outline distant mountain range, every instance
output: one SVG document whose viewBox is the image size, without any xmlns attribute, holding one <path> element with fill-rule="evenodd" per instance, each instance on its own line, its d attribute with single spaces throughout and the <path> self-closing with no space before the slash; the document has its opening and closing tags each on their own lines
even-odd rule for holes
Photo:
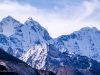
<svg viewBox="0 0 100 75">
<path fill-rule="evenodd" d="M 100 75 L 99 70 L 100 72 L 100 63 L 98 62 L 100 59 L 100 32 L 97 28 L 93 27 L 92 28 L 88 27 L 85 27 L 68 35 L 62 35 L 57 38 L 53 38 L 49 35 L 48 31 L 37 22 L 32 19 L 33 18 L 28 18 L 24 24 L 21 24 L 21 23 L 10 16 L 9 16 L 5 18 L 0 22 L 0 47 L 2 48 L 8 53 L 22 60 L 27 63 L 31 66 L 37 69 L 46 70 L 52 71 L 58 75 Z"/>
</svg>

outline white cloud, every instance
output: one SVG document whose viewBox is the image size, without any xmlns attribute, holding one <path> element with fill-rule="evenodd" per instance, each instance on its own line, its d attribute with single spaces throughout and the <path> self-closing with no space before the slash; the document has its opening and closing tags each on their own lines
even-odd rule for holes
<svg viewBox="0 0 100 75">
<path fill-rule="evenodd" d="M 55 6 L 55 11 L 48 11 L 44 9 L 39 9 L 33 6 L 26 4 L 22 4 L 24 5 L 17 3 L 19 2 L 14 2 L 7 0 L 0 3 L 0 20 L 2 20 L 2 18 L 7 17 L 9 15 L 10 15 L 21 22 L 22 23 L 23 23 L 28 19 L 26 18 L 31 17 L 35 20 L 38 21 L 41 25 L 47 29 L 52 37 L 57 37 L 63 34 L 68 34 L 73 32 L 74 31 L 78 30 L 83 27 L 88 26 L 95 26 L 99 29 L 100 29 L 100 25 L 99 27 L 100 22 L 92 21 L 92 23 L 90 18 L 90 21 L 86 21 L 83 19 L 85 19 L 90 15 L 93 13 L 96 15 L 96 13 L 94 13 L 95 10 L 99 8 L 100 8 L 100 2 L 98 0 L 94 0 L 90 2 L 86 1 L 85 1 L 81 4 L 80 5 L 75 7 L 76 6 L 66 5 L 67 6 L 61 9 L 57 7 L 59 6 Z"/>
</svg>

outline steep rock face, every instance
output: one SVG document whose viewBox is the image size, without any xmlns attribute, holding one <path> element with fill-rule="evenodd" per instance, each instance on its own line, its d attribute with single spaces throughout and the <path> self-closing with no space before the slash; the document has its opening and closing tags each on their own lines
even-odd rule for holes
<svg viewBox="0 0 100 75">
<path fill-rule="evenodd" d="M 21 63 L 15 62 L 17 63 L 9 61 L 5 61 L 1 60 L 0 63 L 0 65 L 2 65 L 8 70 L 4 70 L 6 71 L 15 73 L 13 72 L 17 73 L 12 75 L 41 75 L 29 66 L 27 64 Z M 10 74 L 8 73 L 7 73 L 8 75 Z M 3 71 L 3 70 L 2 69 L 2 71 Z"/>
<path fill-rule="evenodd" d="M 28 63 L 29 65 L 38 69 L 48 70 L 52 71 L 58 75 L 60 75 L 61 74 L 60 71 L 62 72 L 62 75 L 75 75 L 73 74 L 79 75 L 76 73 L 79 73 L 81 75 L 99 75 L 100 65 L 100 63 L 88 58 L 85 56 L 76 55 L 76 54 L 69 52 L 63 52 L 63 53 L 58 50 L 58 49 L 54 47 L 54 45 L 47 43 L 49 44 L 43 44 L 35 45 L 24 54 L 26 55 L 23 55 L 20 59 Z M 70 72 L 71 71 L 72 71 L 71 74 L 69 74 Z M 84 73 L 85 72 L 87 73 Z"/>
<path fill-rule="evenodd" d="M 38 72 L 42 75 L 57 75 L 53 73 L 54 72 L 42 70 L 38 70 Z"/>
<path fill-rule="evenodd" d="M 42 27 L 39 23 L 35 21 L 31 18 L 28 19 L 25 23 L 26 24 L 21 24 L 21 23 L 10 16 L 9 16 L 5 18 L 0 22 L 0 39 L 1 37 L 0 42 L 0 47 L 4 49 L 6 51 L 14 56 L 16 56 L 18 58 L 26 51 L 30 48 L 35 44 L 39 44 L 47 41 L 48 40 L 52 39 L 51 38 L 49 35 L 49 34 L 46 29 Z"/>
<path fill-rule="evenodd" d="M 41 26 L 40 25 L 40 24 L 35 21 L 34 20 L 29 18 L 25 23 L 23 27 L 22 26 L 21 31 L 22 35 L 21 36 L 16 34 L 12 35 L 11 38 L 15 38 L 16 37 L 21 43 L 19 44 L 22 44 L 21 48 L 22 46 L 21 50 L 23 48 L 25 51 L 32 47 L 34 44 L 39 44 L 47 41 L 48 40 L 52 39 L 51 38 L 46 30 Z"/>
<path fill-rule="evenodd" d="M 97 28 L 93 27 L 93 28 L 86 27 L 81 29 L 80 30 L 68 35 L 63 35 L 55 39 L 49 41 L 49 43 L 54 44 L 52 45 L 56 45 L 54 46 L 59 49 L 59 50 L 63 52 L 64 51 L 74 52 L 72 53 L 83 55 L 93 59 L 98 60 L 100 59 L 100 45 L 99 47 L 100 41 L 100 32 Z"/>
<path fill-rule="evenodd" d="M 7 53 L 3 50 L 1 48 L 0 50 L 0 65 L 4 66 L 7 71 L 8 69 L 8 72 L 14 72 L 18 74 L 19 75 L 40 75 L 38 72 L 29 66 L 24 62 Z M 2 72 L 4 69 L 5 68 L 2 68 Z M 8 75 L 9 75 L 9 74 L 8 73 Z"/>
<path fill-rule="evenodd" d="M 55 75 L 53 72 L 42 70 L 35 69 L 31 67 L 24 62 L 18 59 L 4 51 L 5 50 L 0 49 L 0 74 L 3 75 L 45 75 L 43 74 L 48 75 Z"/>
<path fill-rule="evenodd" d="M 6 67 L 2 65 L 0 65 L 0 75 L 18 75 L 16 72 L 12 71 L 8 71 Z"/>
<path fill-rule="evenodd" d="M 48 51 L 47 46 L 46 44 L 38 44 L 40 45 L 35 45 L 23 55 L 20 59 L 28 63 L 30 66 L 34 66 L 34 68 L 40 69 L 44 67 L 42 66 L 44 66 L 46 62 L 46 58 L 48 54 L 46 53 L 48 52 L 47 49 Z"/>
<path fill-rule="evenodd" d="M 58 67 L 57 66 L 55 67 L 50 67 L 49 70 L 54 72 L 58 74 L 57 75 L 93 75 L 90 73 L 87 74 L 87 73 L 88 72 L 84 71 L 86 74 L 84 74 L 78 70 L 74 68 L 67 66 L 60 67 L 62 66 Z"/>
<path fill-rule="evenodd" d="M 49 58 L 51 58 L 51 57 L 58 60 L 60 59 L 59 54 L 60 56 L 60 53 L 54 46 L 50 44 L 44 44 L 46 43 L 43 44 L 35 45 L 31 48 L 23 55 L 22 56 L 20 59 L 26 62 L 31 66 L 38 69 L 42 69 L 45 65 Z M 45 67 L 44 69 L 46 69 Z M 49 59 L 49 61 L 50 61 L 50 60 Z M 56 61 L 56 60 L 55 59 L 55 61 Z M 48 65 L 48 67 L 49 67 L 49 66 Z"/>
<path fill-rule="evenodd" d="M 26 63 L 22 61 L 17 58 L 16 58 L 13 56 L 7 53 L 2 49 L 0 49 L 0 60 L 4 60 L 9 61 L 21 63 Z"/>
</svg>

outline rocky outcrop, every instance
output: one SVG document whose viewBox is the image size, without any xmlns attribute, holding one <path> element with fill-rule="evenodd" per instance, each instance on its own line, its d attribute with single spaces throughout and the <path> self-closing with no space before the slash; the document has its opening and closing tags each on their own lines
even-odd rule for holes
<svg viewBox="0 0 100 75">
<path fill-rule="evenodd" d="M 7 68 L 5 66 L 1 65 L 0 66 L 0 75 L 17 75 L 19 74 L 11 70 L 7 70 Z"/>
<path fill-rule="evenodd" d="M 26 64 L 26 63 L 16 58 L 13 56 L 7 53 L 4 50 L 0 49 L 0 75 L 44 75 L 41 73 L 43 71 L 41 70 L 41 72 L 40 72 L 40 70 L 39 71 Z M 54 73 L 48 71 L 45 71 L 45 74 L 50 75 L 54 74 L 55 75 Z M 43 72 L 44 72 L 44 71 Z M 40 73 L 39 72 L 40 72 Z"/>
<path fill-rule="evenodd" d="M 49 70 L 57 74 L 58 75 L 99 75 L 99 72 L 98 74 L 94 74 L 89 71 L 90 70 L 84 69 L 77 69 L 69 66 L 65 66 L 61 67 L 62 66 L 58 67 L 53 66 L 49 68 Z"/>
<path fill-rule="evenodd" d="M 38 72 L 42 75 L 57 75 L 55 74 L 51 71 L 42 70 L 38 70 Z"/>
<path fill-rule="evenodd" d="M 25 63 L 21 63 L 8 61 L 1 60 L 0 63 L 0 65 L 4 66 L 6 68 L 6 71 L 11 72 L 9 71 L 14 72 L 19 75 L 41 75 L 38 73 L 39 72 L 35 70 L 26 64 Z M 5 71 L 5 70 L 1 70 L 4 71 Z"/>
<path fill-rule="evenodd" d="M 39 69 L 51 71 L 58 75 L 79 75 L 77 74 L 84 75 L 99 75 L 100 67 L 100 63 L 96 61 L 85 56 L 83 56 L 69 52 L 60 52 L 54 45 L 47 43 L 49 44 L 43 44 L 35 45 L 29 50 L 27 52 L 24 56 L 23 54 L 22 60 L 28 63 L 29 65 L 38 69 L 39 67 Z"/>
</svg>

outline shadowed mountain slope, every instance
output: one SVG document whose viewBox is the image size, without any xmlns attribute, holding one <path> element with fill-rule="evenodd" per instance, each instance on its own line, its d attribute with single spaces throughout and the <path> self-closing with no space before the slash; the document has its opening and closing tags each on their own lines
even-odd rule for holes
<svg viewBox="0 0 100 75">
<path fill-rule="evenodd" d="M 44 74 L 46 75 L 56 75 L 54 74 L 50 74 L 51 72 L 46 71 L 48 74 L 45 73 L 43 74 L 41 74 L 38 72 L 39 71 L 31 67 L 24 62 L 7 53 L 3 50 L 1 48 L 0 50 L 0 75 L 44 75 Z"/>
<path fill-rule="evenodd" d="M 23 61 L 18 59 L 19 58 L 16 58 L 13 56 L 9 54 L 2 49 L 0 47 L 0 60 L 4 60 L 9 61 L 21 63 L 26 63 L 24 62 Z"/>
</svg>

